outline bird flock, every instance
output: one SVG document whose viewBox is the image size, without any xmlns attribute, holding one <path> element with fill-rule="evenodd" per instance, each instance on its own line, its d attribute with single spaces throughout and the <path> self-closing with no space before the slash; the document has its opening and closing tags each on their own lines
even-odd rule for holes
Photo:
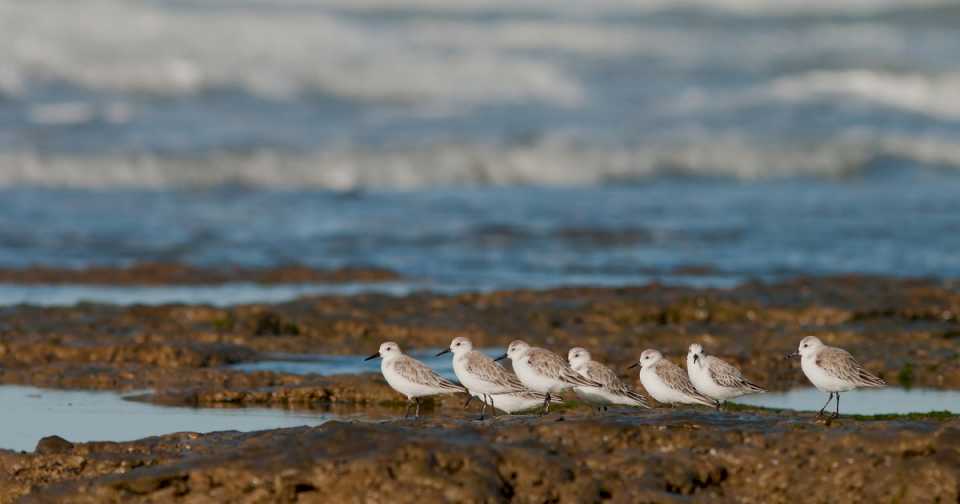
<svg viewBox="0 0 960 504">
<path fill-rule="evenodd" d="M 413 409 L 419 418 L 421 398 L 435 395 L 461 393 L 469 394 L 465 407 L 475 398 L 481 400 L 480 419 L 484 419 L 487 407 L 494 416 L 497 410 L 512 413 L 538 408 L 541 415 L 547 414 L 551 405 L 562 401 L 562 393 L 571 389 L 584 402 L 603 412 L 613 405 L 650 408 L 647 399 L 622 381 L 614 370 L 594 360 L 586 349 L 579 347 L 570 349 L 566 360 L 547 349 L 532 346 L 521 340 L 511 341 L 505 354 L 495 359 L 476 349 L 468 338 L 458 337 L 436 356 L 453 353 L 453 369 L 459 384 L 442 377 L 425 364 L 404 354 L 396 342 L 383 342 L 377 352 L 364 360 L 381 359 L 381 371 L 389 386 L 409 399 L 404 417 Z M 738 368 L 715 356 L 705 354 L 702 345 L 690 344 L 685 370 L 667 359 L 656 349 L 645 349 L 631 368 L 640 367 L 639 378 L 647 393 L 659 403 L 674 405 L 704 405 L 719 409 L 725 401 L 748 394 L 766 392 L 763 388 L 746 379 Z M 822 416 L 828 405 L 836 398 L 835 418 L 839 416 L 839 394 L 856 388 L 886 386 L 884 380 L 870 373 L 843 349 L 826 345 L 814 335 L 801 339 L 797 352 L 785 356 L 789 358 L 801 357 L 801 370 L 816 388 L 829 394 L 827 402 L 817 415 Z M 512 364 L 512 372 L 497 362 L 508 358 Z"/>
</svg>

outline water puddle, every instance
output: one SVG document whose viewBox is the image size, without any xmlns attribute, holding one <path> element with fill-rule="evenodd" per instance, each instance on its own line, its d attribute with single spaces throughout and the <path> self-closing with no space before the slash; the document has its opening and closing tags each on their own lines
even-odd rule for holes
<svg viewBox="0 0 960 504">
<path fill-rule="evenodd" d="M 380 372 L 380 360 L 363 361 L 366 355 L 277 354 L 270 354 L 267 360 L 237 364 L 229 367 L 233 369 L 249 372 L 258 371 L 269 371 L 294 374 L 315 374 L 325 376 L 343 374 L 374 373 Z M 410 355 L 423 362 L 439 374 L 449 379 L 457 380 L 452 368 L 452 355 L 448 353 L 438 357 L 434 356 L 442 349 L 436 348 L 429 349 L 415 349 L 406 352 Z M 495 358 L 503 354 L 504 348 L 478 349 L 488 355 Z M 371 353 L 376 350 L 372 348 Z"/>
<path fill-rule="evenodd" d="M 960 391 L 928 389 L 908 389 L 890 388 L 857 390 L 840 394 L 840 413 L 866 415 L 924 413 L 935 411 L 947 411 L 960 414 Z M 738 398 L 735 402 L 748 405 L 802 411 L 819 411 L 828 398 L 828 394 L 813 388 L 802 388 L 784 392 L 759 394 Z M 832 412 L 836 405 L 832 401 L 828 410 Z"/>
<path fill-rule="evenodd" d="M 336 416 L 327 413 L 259 408 L 220 409 L 206 408 L 167 407 L 126 400 L 121 395 L 110 392 L 71 391 L 53 390 L 19 386 L 0 386 L 0 402 L 4 411 L 0 414 L 0 448 L 18 450 L 32 451 L 41 438 L 51 435 L 58 435 L 72 442 L 101 441 L 129 441 L 157 435 L 188 431 L 201 433 L 230 430 L 251 431 L 287 427 L 320 425 Z"/>
</svg>

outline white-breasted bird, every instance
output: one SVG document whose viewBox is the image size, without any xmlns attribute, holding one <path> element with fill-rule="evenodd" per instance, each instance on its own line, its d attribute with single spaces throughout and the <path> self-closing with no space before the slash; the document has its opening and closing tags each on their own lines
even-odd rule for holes
<svg viewBox="0 0 960 504">
<path fill-rule="evenodd" d="M 478 395 L 483 403 L 481 408 L 480 419 L 484 419 L 484 411 L 488 405 L 495 406 L 491 396 L 506 394 L 528 392 L 528 390 L 513 373 L 503 368 L 500 364 L 484 353 L 474 349 L 472 342 L 467 337 L 456 337 L 451 342 L 450 346 L 436 355 L 438 356 L 453 352 L 453 369 L 460 383 L 473 395 Z"/>
<path fill-rule="evenodd" d="M 466 392 L 465 388 L 442 377 L 420 361 L 403 354 L 398 344 L 394 342 L 385 342 L 380 345 L 378 352 L 363 360 L 370 360 L 381 357 L 381 371 L 388 384 L 396 391 L 406 396 L 409 402 L 404 417 L 408 416 L 410 407 L 416 405 L 416 411 L 415 415 L 419 418 L 420 404 L 420 398 L 428 396 Z"/>
<path fill-rule="evenodd" d="M 568 352 L 568 359 L 570 366 L 582 376 L 602 385 L 598 387 L 578 386 L 573 390 L 584 402 L 605 410 L 608 405 L 622 405 L 648 408 L 649 407 L 644 397 L 623 383 L 614 371 L 608 367 L 592 359 L 591 354 L 585 348 L 575 347 Z"/>
<path fill-rule="evenodd" d="M 843 349 L 826 345 L 818 338 L 814 336 L 807 336 L 801 340 L 797 352 L 788 355 L 788 357 L 800 356 L 802 370 L 810 382 L 821 391 L 829 393 L 828 400 L 817 414 L 821 417 L 832 399 L 836 396 L 836 408 L 832 418 L 839 418 L 839 399 L 840 393 L 863 387 L 881 387 L 886 386 L 886 382 L 868 371 L 854 359 L 850 353 Z"/>
<path fill-rule="evenodd" d="M 718 410 L 721 402 L 747 394 L 766 392 L 763 388 L 747 380 L 738 368 L 717 357 L 705 354 L 701 345 L 696 343 L 690 345 L 686 363 L 688 376 L 690 380 L 699 392 L 717 401 Z"/>
<path fill-rule="evenodd" d="M 554 353 L 542 348 L 533 347 L 521 340 L 514 340 L 508 347 L 507 352 L 496 360 L 510 357 L 515 372 L 520 381 L 531 390 L 545 394 L 545 400 L 543 404 L 542 414 L 548 413 L 551 397 L 561 393 L 565 390 L 577 386 L 601 387 L 599 383 L 583 377 L 569 366 L 568 362 Z"/>
<path fill-rule="evenodd" d="M 630 367 L 641 366 L 640 376 L 641 382 L 651 397 L 660 403 L 671 404 L 700 404 L 715 407 L 716 402 L 710 398 L 698 392 L 683 369 L 663 357 L 659 351 L 652 349 L 642 351 L 640 361 Z"/>
</svg>

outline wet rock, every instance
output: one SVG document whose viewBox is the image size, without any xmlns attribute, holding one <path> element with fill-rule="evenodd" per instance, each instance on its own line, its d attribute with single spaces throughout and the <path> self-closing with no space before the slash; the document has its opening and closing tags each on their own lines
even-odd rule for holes
<svg viewBox="0 0 960 504">
<path fill-rule="evenodd" d="M 36 447 L 35 452 L 39 454 L 52 454 L 70 452 L 73 448 L 74 444 L 59 436 L 54 435 L 41 438 Z"/>
<path fill-rule="evenodd" d="M 563 423 L 554 418 L 514 417 L 480 423 L 452 415 L 381 423 L 332 422 L 316 428 L 299 428 L 249 433 L 218 433 L 194 436 L 187 451 L 181 434 L 125 443 L 77 445 L 91 461 L 90 470 L 33 487 L 0 492 L 0 502 L 26 494 L 25 502 L 154 502 L 173 499 L 192 501 L 325 502 L 420 502 L 442 500 L 464 502 L 684 502 L 688 501 L 789 502 L 889 501 L 904 497 L 913 502 L 955 502 L 960 494 L 957 450 L 941 443 L 952 440 L 960 430 L 957 421 L 845 422 L 829 427 L 812 423 L 810 415 L 726 414 L 704 411 L 649 411 L 598 416 L 567 414 Z M 43 479 L 43 470 L 24 473 L 23 468 L 56 467 L 49 455 L 24 454 L 13 456 L 25 483 Z M 121 461 L 142 463 L 122 473 L 114 471 Z M 144 464 L 145 453 L 158 454 Z"/>
<path fill-rule="evenodd" d="M 128 267 L 92 267 L 81 269 L 34 267 L 23 269 L 0 269 L 0 282 L 22 284 L 90 284 L 113 285 L 207 285 L 231 282 L 245 282 L 267 284 L 373 282 L 394 281 L 402 278 L 399 274 L 385 269 L 371 267 L 363 268 L 351 267 L 332 270 L 320 270 L 300 265 L 292 265 L 269 268 L 249 268 L 237 267 L 215 268 L 202 268 L 176 263 L 151 262 L 134 264 Z"/>
</svg>

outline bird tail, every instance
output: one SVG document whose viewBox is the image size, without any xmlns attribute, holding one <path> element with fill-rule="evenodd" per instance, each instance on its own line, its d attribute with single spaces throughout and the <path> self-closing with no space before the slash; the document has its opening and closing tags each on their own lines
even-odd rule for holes
<svg viewBox="0 0 960 504">
<path fill-rule="evenodd" d="M 646 398 L 641 394 L 631 390 L 625 393 L 626 396 L 636 404 L 634 405 L 646 408 L 651 408 L 647 402 Z"/>
<path fill-rule="evenodd" d="M 719 404 L 719 402 L 702 394 L 699 392 L 692 396 L 697 402 L 706 406 L 715 407 Z"/>
<path fill-rule="evenodd" d="M 765 393 L 767 390 L 751 382 L 745 380 L 743 383 L 744 387 L 752 393 Z"/>
<path fill-rule="evenodd" d="M 876 376 L 865 370 L 861 369 L 858 374 L 859 385 L 865 387 L 883 387 L 888 384 L 882 379 Z"/>
</svg>

